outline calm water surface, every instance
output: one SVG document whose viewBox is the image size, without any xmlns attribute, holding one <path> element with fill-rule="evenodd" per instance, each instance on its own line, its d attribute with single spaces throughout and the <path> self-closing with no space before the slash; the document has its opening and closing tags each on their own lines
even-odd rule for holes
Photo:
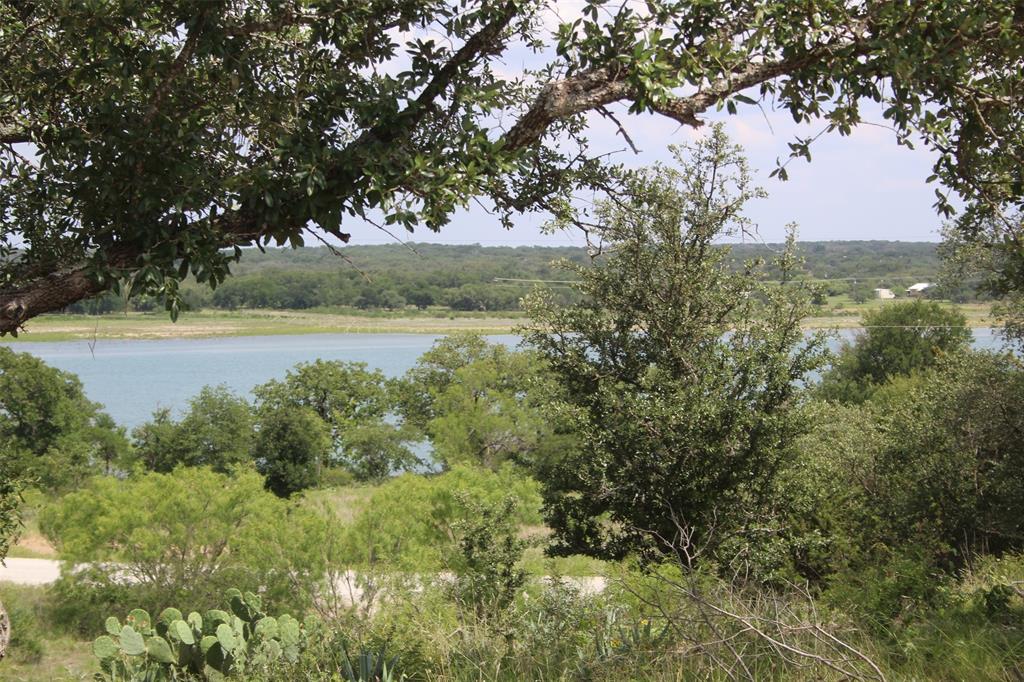
<svg viewBox="0 0 1024 682">
<path fill-rule="evenodd" d="M 155 409 L 165 406 L 179 411 L 203 386 L 223 384 L 239 394 L 248 395 L 253 387 L 273 378 L 281 378 L 294 364 L 320 359 L 364 362 L 391 377 L 404 373 L 441 336 L 418 334 L 314 334 L 297 336 L 241 337 L 206 339 L 142 340 L 99 340 L 91 351 L 87 341 L 41 343 L 21 342 L 10 344 L 15 350 L 32 353 L 51 365 L 79 375 L 89 398 L 102 404 L 116 421 L 130 429 L 148 420 Z M 1001 344 L 990 329 L 975 329 L 975 346 L 981 348 L 996 348 Z M 515 345 L 519 339 L 511 335 L 488 336 L 491 341 Z M 854 330 L 842 330 L 841 337 L 852 338 Z"/>
</svg>

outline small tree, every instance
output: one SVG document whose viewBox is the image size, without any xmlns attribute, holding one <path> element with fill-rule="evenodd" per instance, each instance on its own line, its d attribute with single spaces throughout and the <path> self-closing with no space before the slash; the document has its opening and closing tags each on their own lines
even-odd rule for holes
<svg viewBox="0 0 1024 682">
<path fill-rule="evenodd" d="M 675 150 L 680 169 L 657 166 L 630 179 L 626 198 L 599 204 L 597 231 L 607 253 L 590 267 L 570 266 L 585 300 L 564 308 L 542 293 L 529 298 L 527 307 L 534 321 L 526 336 L 547 360 L 576 419 L 584 443 L 543 475 L 547 519 L 555 531 L 555 551 L 615 558 L 635 551 L 650 556 L 662 551 L 652 537 L 672 538 L 680 526 L 691 529 L 694 542 L 703 543 L 712 524 L 738 530 L 753 516 L 801 426 L 793 408 L 798 399 L 797 382 L 821 362 L 820 340 L 805 341 L 800 322 L 808 310 L 808 291 L 791 284 L 767 284 L 759 263 L 751 262 L 738 271 L 730 267 L 727 249 L 714 243 L 749 227 L 740 210 L 746 201 L 763 194 L 751 186 L 746 161 L 719 126 L 694 146 Z M 784 281 L 794 265 L 791 244 L 778 263 Z"/>
<path fill-rule="evenodd" d="M 311 363 L 300 363 L 288 373 L 284 380 L 272 380 L 253 389 L 260 409 L 274 411 L 292 408 L 307 408 L 318 417 L 328 430 L 331 443 L 328 460 L 331 465 L 342 465 L 359 477 L 376 478 L 381 470 L 407 469 L 419 462 L 404 444 L 406 433 L 396 429 L 387 420 L 393 409 L 393 397 L 387 380 L 380 371 L 368 369 L 365 363 L 316 360 Z"/>
<path fill-rule="evenodd" d="M 862 321 L 864 330 L 853 343 L 845 346 L 830 371 L 823 378 L 820 390 L 823 397 L 846 402 L 860 402 L 869 397 L 877 387 L 897 376 L 907 376 L 916 371 L 934 366 L 943 357 L 961 352 L 968 348 L 972 337 L 962 313 L 939 303 L 916 300 L 912 302 L 890 304 L 866 314 Z"/>
<path fill-rule="evenodd" d="M 463 517 L 453 523 L 452 530 L 458 549 L 449 559 L 449 567 L 455 575 L 453 590 L 458 607 L 468 607 L 477 622 L 500 621 L 514 602 L 516 595 L 525 583 L 526 573 L 519 565 L 526 543 L 517 537 L 516 511 L 517 501 L 512 495 L 495 504 L 475 501 L 464 494 L 457 494 L 456 499 Z"/>
<path fill-rule="evenodd" d="M 294 493 L 319 484 L 321 468 L 330 451 L 330 438 L 326 425 L 308 408 L 282 408 L 268 409 L 261 413 L 259 419 L 259 430 L 254 443 L 253 455 L 258 469 L 266 478 L 266 487 L 280 497 L 289 497 Z"/>
<path fill-rule="evenodd" d="M 207 387 L 189 401 L 189 410 L 179 422 L 172 421 L 169 410 L 161 409 L 154 412 L 153 420 L 134 429 L 135 451 L 134 458 L 147 469 L 166 473 L 179 466 L 209 466 L 221 473 L 249 460 L 253 437 L 253 418 L 251 408 L 245 399 L 235 395 L 225 386 Z"/>
<path fill-rule="evenodd" d="M 123 433 L 106 414 L 100 411 L 99 405 L 88 400 L 77 376 L 49 366 L 27 353 L 17 353 L 5 347 L 0 347 L 0 439 L 4 444 L 12 475 L 33 478 L 41 487 L 52 490 L 73 487 L 102 466 L 114 452 L 123 452 L 127 446 Z"/>
</svg>

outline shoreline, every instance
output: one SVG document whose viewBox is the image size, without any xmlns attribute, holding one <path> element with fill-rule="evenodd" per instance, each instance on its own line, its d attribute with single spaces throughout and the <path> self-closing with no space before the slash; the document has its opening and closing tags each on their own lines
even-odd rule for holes
<svg viewBox="0 0 1024 682">
<path fill-rule="evenodd" d="M 346 312 L 317 312 L 286 310 L 252 310 L 243 312 L 203 311 L 183 315 L 173 324 L 165 313 L 117 313 L 94 316 L 80 315 L 47 315 L 31 320 L 18 338 L 2 337 L 0 344 L 15 346 L 26 343 L 108 340 L 207 339 L 229 337 L 329 334 L 429 334 L 440 335 L 462 332 L 489 334 L 509 334 L 528 319 L 515 313 L 482 314 L 441 312 L 362 315 Z M 859 329 L 862 315 L 875 306 L 867 304 L 856 309 L 837 310 L 832 314 L 807 318 L 801 326 L 806 330 Z M 996 321 L 990 316 L 988 304 L 961 304 L 955 306 L 966 316 L 968 328 L 990 328 L 996 326 Z"/>
</svg>

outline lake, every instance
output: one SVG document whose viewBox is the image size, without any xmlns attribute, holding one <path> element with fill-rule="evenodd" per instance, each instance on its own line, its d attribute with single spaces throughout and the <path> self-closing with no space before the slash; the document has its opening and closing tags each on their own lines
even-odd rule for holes
<svg viewBox="0 0 1024 682">
<path fill-rule="evenodd" d="M 203 386 L 223 384 L 239 394 L 248 395 L 253 387 L 273 378 L 281 378 L 294 364 L 320 359 L 364 362 L 391 377 L 403 374 L 441 336 L 418 334 L 312 334 L 308 335 L 156 340 L 99 340 L 91 350 L 88 341 L 5 344 L 18 351 L 31 353 L 51 365 L 78 375 L 89 398 L 104 405 L 107 412 L 120 424 L 130 429 L 148 420 L 156 408 L 167 407 L 178 412 Z M 974 329 L 975 347 L 996 349 L 1001 344 L 991 329 Z M 487 336 L 492 341 L 515 345 L 519 339 L 514 335 Z M 850 339 L 856 330 L 842 330 L 839 336 Z"/>
</svg>

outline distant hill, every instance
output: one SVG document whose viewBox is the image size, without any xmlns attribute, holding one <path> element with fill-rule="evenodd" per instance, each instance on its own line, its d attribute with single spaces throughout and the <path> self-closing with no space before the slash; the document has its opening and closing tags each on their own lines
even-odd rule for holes
<svg viewBox="0 0 1024 682">
<path fill-rule="evenodd" d="M 448 245 L 416 243 L 408 244 L 347 246 L 341 249 L 344 259 L 326 248 L 246 250 L 241 261 L 232 267 L 234 275 L 213 292 L 192 283 L 183 287 L 191 307 L 300 309 L 343 306 L 371 309 L 395 309 L 411 305 L 419 307 L 443 306 L 455 310 L 517 310 L 520 298 L 534 286 L 534 282 L 513 280 L 566 280 L 567 274 L 553 263 L 561 259 L 582 263 L 589 261 L 585 248 L 576 247 Z M 935 243 L 880 241 L 800 242 L 806 278 L 825 281 L 830 296 L 868 297 L 874 287 L 902 289 L 916 281 L 935 281 L 942 268 Z M 782 244 L 743 244 L 731 246 L 736 263 L 756 257 L 769 261 L 782 249 Z M 554 291 L 568 300 L 575 295 L 570 286 L 553 284 Z M 108 305 L 103 299 L 82 305 L 97 311 Z M 973 297 L 971 289 L 952 293 L 962 299 Z M 137 309 L 155 304 L 144 300 L 136 303 Z"/>
</svg>

